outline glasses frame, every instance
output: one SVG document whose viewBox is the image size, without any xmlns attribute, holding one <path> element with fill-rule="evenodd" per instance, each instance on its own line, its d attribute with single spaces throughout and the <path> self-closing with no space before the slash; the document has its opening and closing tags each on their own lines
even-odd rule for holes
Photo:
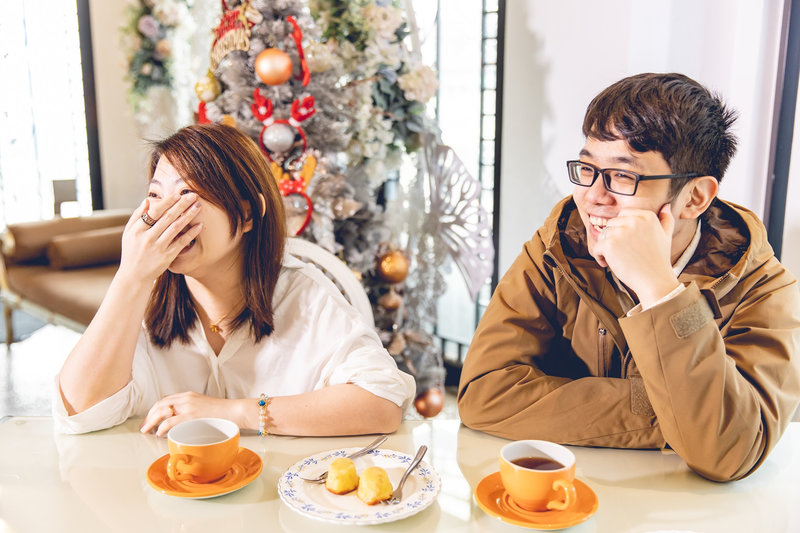
<svg viewBox="0 0 800 533">
<path fill-rule="evenodd" d="M 636 194 L 638 187 L 640 181 L 644 181 L 666 179 L 676 179 L 701 177 L 699 173 L 672 174 L 660 175 L 642 175 L 626 169 L 610 168 L 601 169 L 592 164 L 577 160 L 568 160 L 566 163 L 570 182 L 581 187 L 589 187 L 593 186 L 599 174 L 603 176 L 603 183 L 606 190 L 614 194 L 626 196 L 632 196 Z M 627 173 L 635 177 L 633 192 L 629 193 L 619 192 L 610 188 L 611 178 L 607 173 L 612 171 L 618 171 Z M 590 167 L 594 170 L 594 174 L 591 183 L 587 184 L 580 183 L 573 181 L 570 166 L 574 164 Z"/>
</svg>

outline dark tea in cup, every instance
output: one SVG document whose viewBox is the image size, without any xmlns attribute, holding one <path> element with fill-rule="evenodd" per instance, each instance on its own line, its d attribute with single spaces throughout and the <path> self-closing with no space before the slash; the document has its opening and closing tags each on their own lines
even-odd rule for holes
<svg viewBox="0 0 800 533">
<path fill-rule="evenodd" d="M 522 457 L 511 461 L 512 463 L 521 467 L 536 470 L 558 470 L 565 467 L 563 464 L 548 457 Z"/>
<path fill-rule="evenodd" d="M 564 510 L 570 508 L 576 501 L 577 496 L 574 484 L 575 456 L 568 448 L 553 442 L 537 440 L 522 440 L 506 444 L 500 451 L 500 475 L 504 488 L 511 500 L 518 506 L 530 511 Z"/>
</svg>

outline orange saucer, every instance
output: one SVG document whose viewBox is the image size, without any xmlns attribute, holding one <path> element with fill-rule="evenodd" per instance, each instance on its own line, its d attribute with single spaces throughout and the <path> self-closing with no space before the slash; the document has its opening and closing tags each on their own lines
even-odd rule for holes
<svg viewBox="0 0 800 533">
<path fill-rule="evenodd" d="M 220 479 L 211 483 L 198 483 L 190 481 L 179 481 L 171 480 L 167 474 L 167 465 L 169 458 L 169 454 L 164 455 L 151 464 L 147 471 L 147 480 L 152 487 L 159 492 L 168 495 L 186 498 L 208 498 L 225 495 L 240 489 L 254 480 L 260 473 L 263 466 L 261 458 L 249 449 L 240 447 L 236 460 L 230 470 Z"/>
<path fill-rule="evenodd" d="M 577 498 L 577 502 L 570 508 L 563 510 L 554 510 L 538 512 L 525 510 L 517 505 L 509 496 L 503 486 L 499 472 L 495 472 L 482 479 L 475 488 L 475 497 L 480 509 L 506 523 L 538 530 L 554 530 L 561 529 L 582 523 L 594 514 L 598 507 L 598 500 L 596 495 L 589 486 L 576 478 L 574 482 Z"/>
</svg>

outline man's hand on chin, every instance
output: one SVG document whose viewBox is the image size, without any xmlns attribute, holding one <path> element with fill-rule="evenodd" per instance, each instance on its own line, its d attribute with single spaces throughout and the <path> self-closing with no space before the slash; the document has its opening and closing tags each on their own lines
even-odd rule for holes
<svg viewBox="0 0 800 533">
<path fill-rule="evenodd" d="M 610 268 L 619 280 L 635 293 L 643 307 L 648 308 L 675 289 L 680 284 L 672 269 L 671 260 L 671 249 L 674 220 L 668 204 L 664 204 L 658 213 L 642 209 L 624 209 L 619 212 L 618 216 L 609 221 L 594 247 L 594 253 L 599 265 Z"/>
</svg>

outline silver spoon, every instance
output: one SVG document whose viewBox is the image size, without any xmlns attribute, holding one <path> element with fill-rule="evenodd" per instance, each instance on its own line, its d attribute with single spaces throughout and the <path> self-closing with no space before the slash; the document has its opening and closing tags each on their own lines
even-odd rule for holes
<svg viewBox="0 0 800 533">
<path fill-rule="evenodd" d="M 365 447 L 345 457 L 352 459 L 366 454 L 376 448 L 388 438 L 388 435 L 380 435 L 375 440 Z M 321 484 L 325 482 L 328 474 L 327 470 L 316 478 L 306 478 L 299 476 L 305 482 Z"/>
<path fill-rule="evenodd" d="M 404 473 L 392 494 L 388 499 L 383 501 L 384 504 L 399 504 L 402 498 L 402 492 L 403 486 L 409 475 L 422 459 L 427 451 L 427 446 L 421 445 L 416 455 Z"/>
</svg>

